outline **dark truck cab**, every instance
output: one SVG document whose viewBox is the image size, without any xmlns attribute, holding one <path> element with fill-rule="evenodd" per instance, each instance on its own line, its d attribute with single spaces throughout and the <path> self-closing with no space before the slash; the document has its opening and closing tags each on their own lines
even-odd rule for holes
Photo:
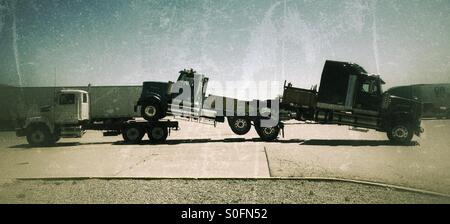
<svg viewBox="0 0 450 224">
<path fill-rule="evenodd" d="M 149 81 L 143 83 L 143 88 L 139 99 L 136 104 L 134 108 L 135 111 L 137 111 L 139 106 L 140 107 L 143 118 L 150 121 L 153 120 L 159 120 L 165 116 L 163 112 L 167 110 L 167 106 L 171 100 L 170 93 L 170 86 L 174 83 L 170 82 L 157 82 Z"/>
<path fill-rule="evenodd" d="M 213 119 L 216 117 L 214 111 L 203 108 L 203 102 L 206 97 L 206 90 L 209 79 L 203 75 L 197 73 L 191 69 L 186 69 L 181 71 L 179 76 L 176 82 L 155 82 L 151 81 L 143 83 L 143 88 L 139 99 L 134 107 L 136 112 L 140 107 L 141 116 L 148 121 L 156 121 L 168 115 L 172 115 L 176 114 L 181 116 L 195 118 L 201 117 Z"/>
<path fill-rule="evenodd" d="M 296 88 L 290 84 L 284 87 L 283 97 L 281 100 L 281 107 L 286 108 L 292 112 L 291 117 L 298 120 L 313 120 L 320 123 L 329 124 L 347 125 L 372 129 L 379 131 L 386 132 L 389 139 L 394 142 L 399 143 L 406 143 L 410 142 L 414 134 L 419 135 L 424 130 L 420 127 L 421 121 L 421 110 L 422 106 L 419 101 L 391 95 L 382 91 L 382 86 L 385 82 L 377 75 L 372 75 L 368 73 L 360 66 L 354 63 L 331 61 L 326 61 L 322 74 L 319 91 Z"/>
</svg>

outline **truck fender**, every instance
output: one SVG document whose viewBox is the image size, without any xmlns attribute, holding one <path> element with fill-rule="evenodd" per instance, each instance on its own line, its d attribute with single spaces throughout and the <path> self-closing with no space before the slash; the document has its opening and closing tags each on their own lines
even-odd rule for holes
<svg viewBox="0 0 450 224">
<path fill-rule="evenodd" d="M 50 131 L 50 133 L 54 133 L 55 128 L 53 123 L 48 120 L 47 118 L 41 117 L 31 117 L 26 119 L 25 124 L 23 128 L 25 130 L 33 126 L 39 125 L 43 125 L 47 127 Z"/>
<path fill-rule="evenodd" d="M 392 114 L 392 118 L 390 120 L 390 126 L 394 125 L 398 123 L 413 123 L 413 119 L 411 114 L 406 112 L 402 112 L 398 113 L 394 113 Z"/>
<path fill-rule="evenodd" d="M 155 93 L 152 93 L 147 96 L 147 97 L 143 99 L 139 99 L 139 100 L 134 107 L 134 111 L 136 112 L 138 111 L 138 107 L 141 106 L 147 102 L 161 102 L 161 97 L 160 95 Z"/>
<path fill-rule="evenodd" d="M 153 93 L 149 95 L 143 99 L 140 99 L 137 103 L 137 105 L 141 106 L 143 104 L 147 102 L 158 101 L 156 102 L 161 102 L 161 96 L 158 94 L 153 94 Z"/>
</svg>

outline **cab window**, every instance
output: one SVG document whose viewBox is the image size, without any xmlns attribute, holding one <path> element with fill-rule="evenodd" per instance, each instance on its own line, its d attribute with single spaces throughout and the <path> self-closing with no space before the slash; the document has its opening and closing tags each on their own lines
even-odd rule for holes
<svg viewBox="0 0 450 224">
<path fill-rule="evenodd" d="M 362 91 L 368 93 L 369 93 L 370 89 L 370 83 L 363 83 L 362 87 Z"/>
<path fill-rule="evenodd" d="M 87 103 L 88 99 L 87 98 L 87 94 L 85 93 L 83 93 L 83 103 Z"/>
<path fill-rule="evenodd" d="M 379 91 L 377 83 L 375 80 L 366 80 L 362 85 L 361 91 L 368 94 L 374 95 L 378 94 Z"/>
<path fill-rule="evenodd" d="M 73 94 L 61 94 L 60 97 L 59 104 L 62 105 L 68 105 L 75 104 L 75 95 Z"/>
</svg>

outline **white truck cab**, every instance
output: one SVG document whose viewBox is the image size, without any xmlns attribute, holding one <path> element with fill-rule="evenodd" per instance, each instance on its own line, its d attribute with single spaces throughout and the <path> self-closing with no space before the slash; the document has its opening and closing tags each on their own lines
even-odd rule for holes
<svg viewBox="0 0 450 224">
<path fill-rule="evenodd" d="M 60 124 L 78 124 L 84 121 L 89 120 L 89 99 L 87 91 L 77 90 L 61 90 L 57 95 L 54 109 L 55 123 Z"/>
<path fill-rule="evenodd" d="M 39 116 L 31 117 L 27 118 L 23 127 L 22 127 L 15 131 L 17 136 L 26 136 L 29 143 L 34 146 L 42 146 L 54 144 L 57 141 L 62 137 L 80 137 L 85 133 L 81 125 L 85 122 L 89 121 L 89 97 L 88 92 L 81 90 L 61 90 L 56 95 L 54 105 L 41 107 Z"/>
</svg>

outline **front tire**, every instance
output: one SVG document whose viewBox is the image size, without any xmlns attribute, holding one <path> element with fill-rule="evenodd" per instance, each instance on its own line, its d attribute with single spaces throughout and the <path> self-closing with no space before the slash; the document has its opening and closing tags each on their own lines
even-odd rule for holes
<svg viewBox="0 0 450 224">
<path fill-rule="evenodd" d="M 162 112 L 161 107 L 159 103 L 154 101 L 152 102 L 144 103 L 141 107 L 141 115 L 145 120 L 150 121 L 156 121 L 162 118 Z"/>
<path fill-rule="evenodd" d="M 122 134 L 123 138 L 126 143 L 137 143 L 141 142 L 142 139 L 145 134 L 145 132 L 142 128 L 138 127 L 136 127 L 130 126 L 132 127 L 127 127 L 122 130 Z"/>
<path fill-rule="evenodd" d="M 227 117 L 228 122 L 230 127 L 233 132 L 234 133 L 238 135 L 243 135 L 247 134 L 250 130 L 251 128 L 251 124 L 249 119 L 242 117 Z"/>
<path fill-rule="evenodd" d="M 47 127 L 43 126 L 34 126 L 36 127 L 31 127 L 27 132 L 27 142 L 32 146 L 38 147 L 43 146 L 49 146 L 56 143 L 55 139 L 54 138 L 51 134 L 49 129 Z"/>
<path fill-rule="evenodd" d="M 398 125 L 394 125 L 387 133 L 387 136 L 391 142 L 393 142 L 395 144 L 400 144 L 402 145 L 409 144 L 413 138 L 414 132 L 410 126 L 409 125 L 401 124 L 396 124 Z"/>
<path fill-rule="evenodd" d="M 168 131 L 167 127 L 156 126 L 152 128 L 151 128 L 149 132 L 148 133 L 149 138 L 151 143 L 160 143 L 165 142 L 168 136 Z"/>
</svg>

